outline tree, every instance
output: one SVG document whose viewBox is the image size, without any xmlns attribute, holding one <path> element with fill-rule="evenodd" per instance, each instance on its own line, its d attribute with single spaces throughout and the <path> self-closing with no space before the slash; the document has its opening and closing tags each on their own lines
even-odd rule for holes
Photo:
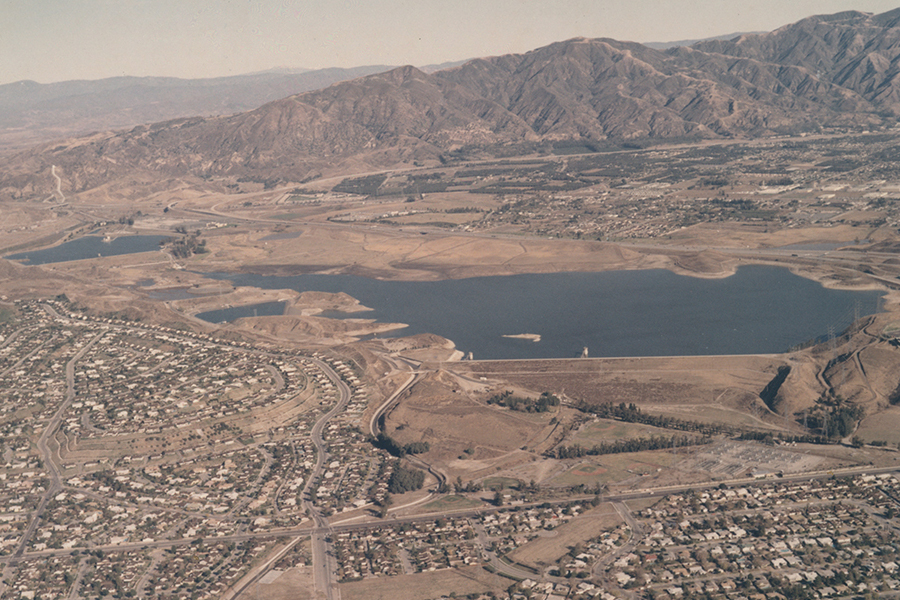
<svg viewBox="0 0 900 600">
<path fill-rule="evenodd" d="M 388 483 L 388 491 L 393 494 L 421 489 L 424 484 L 425 473 L 417 469 L 401 467 L 399 459 L 395 464 L 394 468 Z"/>
<path fill-rule="evenodd" d="M 381 518 L 385 518 L 387 516 L 389 509 L 393 504 L 393 499 L 391 493 L 386 493 L 379 503 L 380 508 L 379 515 Z"/>
</svg>

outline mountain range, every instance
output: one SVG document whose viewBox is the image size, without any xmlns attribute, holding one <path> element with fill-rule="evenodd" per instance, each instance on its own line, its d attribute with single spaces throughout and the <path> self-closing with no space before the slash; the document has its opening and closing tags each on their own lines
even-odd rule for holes
<svg viewBox="0 0 900 600">
<path fill-rule="evenodd" d="M 437 163 L 464 157 L 509 155 L 569 144 L 592 146 L 663 140 L 746 137 L 894 125 L 900 112 L 900 9 L 877 15 L 853 11 L 807 18 L 769 33 L 744 35 L 663 50 L 610 39 L 570 39 L 525 53 L 472 60 L 460 66 L 430 73 L 408 66 L 337 83 L 323 89 L 291 95 L 246 112 L 228 116 L 190 118 L 139 126 L 125 132 L 100 134 L 33 149 L 9 161 L 14 172 L 0 179 L 0 191 L 10 194 L 33 176 L 55 165 L 71 190 L 85 190 L 126 172 L 149 170 L 176 176 L 237 176 L 269 181 L 302 181 L 326 171 L 382 168 L 404 162 Z"/>
<path fill-rule="evenodd" d="M 185 79 L 169 77 L 114 77 L 98 80 L 75 80 L 44 84 L 26 80 L 0 85 L 0 149 L 37 143 L 90 132 L 129 128 L 139 124 L 186 117 L 227 115 L 252 110 L 264 104 L 290 95 L 323 88 L 335 83 L 396 68 L 388 65 L 367 65 L 353 68 L 299 69 L 272 69 L 267 71 L 233 76 L 202 79 Z M 432 72 L 463 64 L 464 60 L 420 67 L 425 72 Z"/>
<path fill-rule="evenodd" d="M 95 81 L 77 80 L 43 84 L 28 80 L 0 85 L 0 146 L 22 145 L 32 140 L 45 141 L 95 131 L 127 128 L 140 124 L 190 116 L 211 116 L 244 112 L 289 95 L 322 88 L 334 83 L 388 70 L 394 67 L 382 65 L 373 65 L 348 69 L 296 70 L 273 70 L 259 73 L 206 79 L 185 79 L 166 77 L 114 77 Z"/>
</svg>

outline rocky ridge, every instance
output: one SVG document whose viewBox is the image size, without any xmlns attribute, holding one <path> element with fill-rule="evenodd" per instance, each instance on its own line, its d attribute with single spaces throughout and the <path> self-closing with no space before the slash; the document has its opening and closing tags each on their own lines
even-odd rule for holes
<svg viewBox="0 0 900 600">
<path fill-rule="evenodd" d="M 519 154 L 564 144 L 603 145 L 681 139 L 747 137 L 893 125 L 900 114 L 900 9 L 879 15 L 855 12 L 812 17 L 772 32 L 659 50 L 627 41 L 575 38 L 524 53 L 475 60 L 431 75 L 413 67 L 403 67 L 277 100 L 251 111 L 231 116 L 181 119 L 39 147 L 12 158 L 0 180 L 0 194 L 24 196 L 32 178 L 43 177 L 53 164 L 73 191 L 87 190 L 111 179 L 143 170 L 172 177 L 249 177 L 268 182 L 302 181 L 330 171 L 377 169 L 404 163 L 438 164 L 460 158 Z"/>
</svg>

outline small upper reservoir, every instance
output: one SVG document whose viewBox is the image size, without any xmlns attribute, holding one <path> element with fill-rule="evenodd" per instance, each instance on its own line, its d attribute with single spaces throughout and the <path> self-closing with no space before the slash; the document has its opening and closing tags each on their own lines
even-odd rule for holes
<svg viewBox="0 0 900 600">
<path fill-rule="evenodd" d="M 4 259 L 21 261 L 24 265 L 38 265 L 128 254 L 159 250 L 160 243 L 167 236 L 153 235 L 128 235 L 115 238 L 105 242 L 103 237 L 95 236 L 82 237 L 60 245 L 44 249 L 19 253 L 5 256 Z"/>
<path fill-rule="evenodd" d="M 229 322 L 243 317 L 264 316 L 272 316 L 284 314 L 286 303 L 282 301 L 276 301 L 219 309 L 200 313 L 195 316 L 203 320 L 214 323 Z"/>
<path fill-rule="evenodd" d="M 586 346 L 591 357 L 748 354 L 779 353 L 826 334 L 830 328 L 839 333 L 850 324 L 855 316 L 876 313 L 882 292 L 832 290 L 778 267 L 744 266 L 733 276 L 722 279 L 699 279 L 659 270 L 514 275 L 428 282 L 384 281 L 346 275 L 265 276 L 252 274 L 215 274 L 211 277 L 229 280 L 238 286 L 304 291 L 345 292 L 374 310 L 352 316 L 408 324 L 395 335 L 431 332 L 453 340 L 459 350 L 473 353 L 476 359 L 558 358 L 577 357 Z M 241 307 L 211 316 L 215 322 L 253 315 L 254 307 Z"/>
</svg>

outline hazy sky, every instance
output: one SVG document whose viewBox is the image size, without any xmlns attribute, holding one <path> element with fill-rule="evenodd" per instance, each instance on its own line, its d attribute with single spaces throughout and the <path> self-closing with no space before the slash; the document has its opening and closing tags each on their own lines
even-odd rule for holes
<svg viewBox="0 0 900 600">
<path fill-rule="evenodd" d="M 354 0 L 0 0 L 0 84 L 29 78 L 43 83 L 73 79 L 93 79 L 121 75 L 158 75 L 182 77 L 208 77 L 239 74 L 279 67 L 306 68 L 345 67 L 375 64 L 420 65 L 523 51 L 575 36 L 604 37 L 643 42 L 695 39 L 742 31 L 768 31 L 810 15 L 852 10 L 880 13 L 900 6 L 895 0 Z"/>
</svg>

